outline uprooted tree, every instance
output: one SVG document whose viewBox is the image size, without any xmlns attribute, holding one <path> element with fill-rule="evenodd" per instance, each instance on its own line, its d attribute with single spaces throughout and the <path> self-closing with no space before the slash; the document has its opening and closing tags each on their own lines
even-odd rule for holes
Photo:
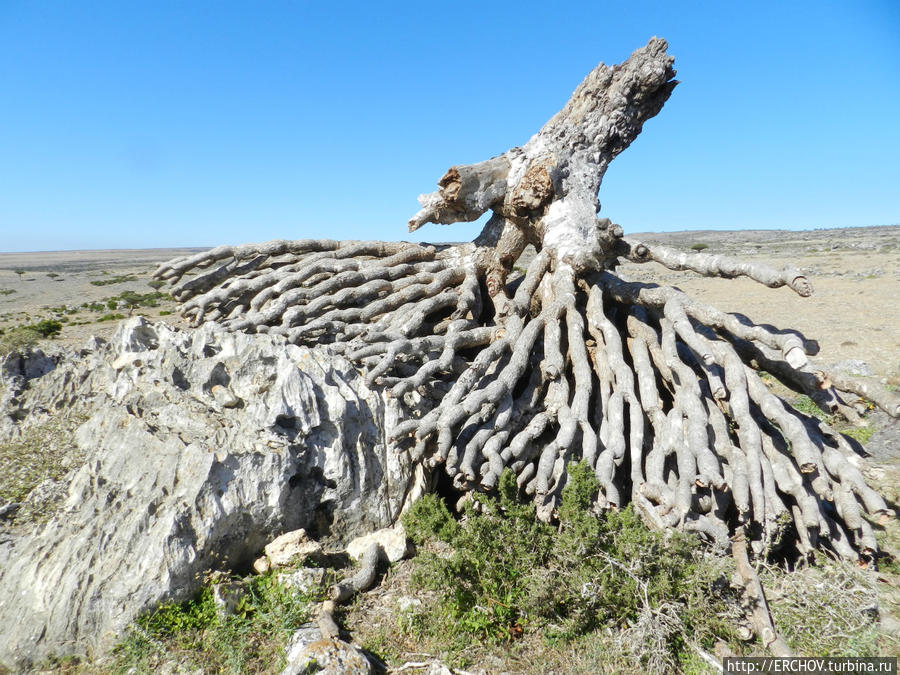
<svg viewBox="0 0 900 675">
<path fill-rule="evenodd" d="M 702 253 L 684 253 L 625 239 L 621 227 L 599 216 L 598 189 L 609 162 L 635 139 L 645 121 L 658 113 L 677 84 L 666 42 L 655 38 L 619 66 L 597 66 L 578 87 L 564 108 L 524 145 L 477 164 L 454 166 L 439 180 L 439 191 L 420 197 L 422 208 L 410 221 L 410 231 L 430 223 L 473 221 L 490 209 L 492 216 L 473 243 L 458 245 L 316 240 L 284 241 L 221 247 L 161 265 L 156 277 L 169 280 L 184 315 L 196 323 L 213 319 L 234 330 L 284 335 L 292 343 L 323 346 L 361 365 L 368 379 L 402 400 L 408 415 L 393 437 L 397 450 L 449 475 L 462 490 L 493 490 L 503 469 L 510 468 L 543 517 L 552 519 L 571 462 L 587 461 L 601 482 L 600 506 L 614 508 L 632 501 L 650 526 L 695 531 L 721 544 L 736 534 L 761 556 L 789 546 L 805 557 L 822 547 L 847 560 L 872 555 L 878 547 L 864 512 L 878 519 L 891 513 L 883 499 L 864 482 L 847 439 L 819 420 L 800 413 L 771 392 L 759 375 L 764 370 L 830 413 L 856 417 L 846 394 L 866 397 L 894 417 L 900 416 L 900 398 L 874 385 L 841 377 L 809 362 L 818 347 L 796 331 L 775 329 L 700 303 L 675 288 L 627 281 L 615 272 L 620 261 L 657 262 L 669 268 L 728 278 L 745 276 L 773 288 L 786 286 L 803 297 L 813 293 L 809 282 L 797 269 L 777 269 Z M 529 244 L 537 251 L 522 274 L 515 266 Z"/>
</svg>

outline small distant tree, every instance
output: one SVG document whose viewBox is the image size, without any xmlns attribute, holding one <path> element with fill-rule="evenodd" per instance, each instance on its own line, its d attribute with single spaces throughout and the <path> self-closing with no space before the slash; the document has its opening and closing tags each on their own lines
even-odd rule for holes
<svg viewBox="0 0 900 675">
<path fill-rule="evenodd" d="M 63 326 L 60 321 L 52 319 L 46 319 L 37 323 L 24 327 L 28 330 L 34 331 L 42 337 L 47 338 L 56 337 L 60 333 Z"/>
<path fill-rule="evenodd" d="M 704 243 L 696 243 L 691 246 L 691 249 L 698 252 L 709 248 L 708 244 Z"/>
<path fill-rule="evenodd" d="M 11 329 L 0 335 L 0 358 L 12 352 L 20 352 L 27 351 L 35 345 L 41 337 L 40 333 L 30 327 L 19 326 Z"/>
</svg>

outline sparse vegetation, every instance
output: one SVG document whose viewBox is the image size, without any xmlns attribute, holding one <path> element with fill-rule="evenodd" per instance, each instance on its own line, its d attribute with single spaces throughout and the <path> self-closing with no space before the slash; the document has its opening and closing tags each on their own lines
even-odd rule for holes
<svg viewBox="0 0 900 675">
<path fill-rule="evenodd" d="M 823 559 L 818 566 L 792 573 L 774 568 L 764 569 L 760 577 L 767 588 L 774 621 L 789 645 L 799 653 L 820 656 L 870 656 L 878 654 L 896 653 L 900 643 L 896 638 L 880 630 L 876 621 L 879 603 L 874 575 L 851 565 Z"/>
<path fill-rule="evenodd" d="M 850 426 L 840 429 L 841 433 L 858 441 L 860 444 L 865 445 L 869 441 L 876 431 L 876 428 L 870 425 L 865 425 L 867 426 L 855 427 Z"/>
<path fill-rule="evenodd" d="M 792 406 L 798 411 L 823 421 L 830 425 L 837 431 L 855 440 L 865 446 L 877 430 L 873 425 L 867 423 L 863 427 L 847 423 L 843 418 L 823 412 L 808 396 L 802 395 L 791 402 Z M 874 407 L 870 403 L 868 411 Z"/>
<path fill-rule="evenodd" d="M 113 670 L 120 672 L 158 672 L 166 664 L 178 666 L 177 670 L 199 668 L 205 672 L 241 674 L 251 672 L 279 672 L 283 666 L 283 650 L 293 631 L 310 619 L 311 602 L 324 599 L 324 590 L 318 587 L 311 593 L 303 593 L 280 582 L 274 573 L 234 581 L 241 595 L 234 614 L 227 615 L 216 608 L 211 584 L 226 581 L 223 574 L 214 574 L 196 597 L 183 603 L 166 603 L 138 619 L 114 652 Z"/>
<path fill-rule="evenodd" d="M 0 296 L 5 296 L 13 294 L 17 292 L 15 289 L 0 289 Z"/>
<path fill-rule="evenodd" d="M 809 396 L 801 395 L 794 399 L 790 404 L 798 411 L 805 414 L 830 423 L 834 417 L 821 410 L 818 406 Z"/>
<path fill-rule="evenodd" d="M 6 330 L 0 329 L 0 357 L 4 356 L 14 351 L 26 351 L 36 345 L 41 338 L 41 334 L 29 327 L 20 326 Z"/>
<path fill-rule="evenodd" d="M 170 296 L 165 293 L 156 291 L 149 293 L 143 294 L 130 290 L 126 290 L 118 295 L 105 298 L 99 301 L 85 302 L 80 306 L 84 309 L 95 312 L 102 312 L 124 308 L 133 309 L 139 307 L 158 307 L 161 301 L 169 300 Z M 124 318 L 124 315 L 112 313 L 97 319 L 98 322 L 113 320 L 117 318 Z"/>
<path fill-rule="evenodd" d="M 51 419 L 44 424 L 30 428 L 18 438 L 0 443 L 0 464 L 4 467 L 0 474 L 0 505 L 12 502 L 25 504 L 16 513 L 16 521 L 21 522 L 41 522 L 52 514 L 56 501 L 45 494 L 38 499 L 26 500 L 30 492 L 45 481 L 57 481 L 78 464 L 80 452 L 72 440 L 72 431 L 86 420 L 81 414 L 63 420 Z"/>
<path fill-rule="evenodd" d="M 91 285 L 98 286 L 104 286 L 117 284 L 121 283 L 138 281 L 138 278 L 132 274 L 128 274 L 126 275 L 119 275 L 106 279 L 102 279 L 91 281 Z"/>
</svg>

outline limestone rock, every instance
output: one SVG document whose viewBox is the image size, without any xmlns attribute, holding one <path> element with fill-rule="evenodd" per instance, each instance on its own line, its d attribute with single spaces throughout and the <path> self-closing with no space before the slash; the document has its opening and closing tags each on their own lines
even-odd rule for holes
<svg viewBox="0 0 900 675">
<path fill-rule="evenodd" d="M 372 665 L 359 649 L 338 639 L 323 639 L 318 628 L 311 624 L 305 624 L 294 633 L 287 649 L 287 664 L 280 675 L 301 675 L 308 672 L 314 672 L 326 675 L 367 675 L 373 672 Z"/>
<path fill-rule="evenodd" d="M 394 526 L 369 533 L 356 538 L 349 543 L 346 548 L 347 554 L 358 561 L 373 543 L 378 543 L 388 561 L 393 563 L 403 559 L 407 553 L 407 537 L 403 525 L 398 521 Z"/>
<path fill-rule="evenodd" d="M 269 560 L 267 556 L 261 556 L 253 562 L 252 567 L 253 572 L 257 574 L 264 574 L 270 570 L 271 566 Z"/>
<path fill-rule="evenodd" d="M 279 582 L 302 593 L 307 593 L 312 591 L 323 583 L 325 578 L 325 570 L 322 568 L 301 568 L 289 573 L 279 573 L 278 578 Z"/>
<path fill-rule="evenodd" d="M 833 370 L 851 376 L 862 376 L 867 377 L 874 376 L 874 372 L 869 364 L 862 360 L 856 359 L 847 359 L 833 364 Z"/>
<path fill-rule="evenodd" d="M 322 545 L 309 539 L 305 530 L 303 528 L 281 535 L 265 546 L 264 551 L 269 564 L 269 569 L 285 566 L 293 561 L 301 562 L 307 556 L 320 554 Z"/>
<path fill-rule="evenodd" d="M 212 585 L 212 598 L 218 614 L 223 617 L 235 614 L 242 598 L 247 594 L 242 584 L 233 582 L 220 582 Z"/>
<path fill-rule="evenodd" d="M 385 439 L 398 418 L 397 402 L 368 386 L 348 361 L 323 351 L 292 346 L 279 336 L 234 334 L 210 323 L 189 331 L 135 317 L 124 322 L 109 344 L 94 340 L 80 350 L 52 356 L 36 355 L 0 364 L 0 379 L 7 394 L 0 405 L 0 443 L 52 419 L 69 419 L 77 429 L 68 440 L 84 460 L 57 482 L 65 496 L 48 522 L 33 526 L 8 512 L 0 536 L 0 663 L 16 670 L 52 654 L 102 652 L 120 638 L 129 621 L 160 602 L 182 600 L 196 590 L 200 574 L 209 569 L 239 569 L 251 564 L 266 543 L 282 533 L 304 528 L 311 536 L 342 541 L 397 520 L 413 475 L 406 455 L 389 449 Z"/>
</svg>

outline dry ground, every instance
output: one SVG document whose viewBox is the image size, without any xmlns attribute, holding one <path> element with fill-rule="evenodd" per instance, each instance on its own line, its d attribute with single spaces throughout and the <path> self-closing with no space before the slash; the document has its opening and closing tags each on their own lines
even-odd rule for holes
<svg viewBox="0 0 900 675">
<path fill-rule="evenodd" d="M 127 314 L 128 310 L 112 309 L 105 305 L 108 300 L 127 290 L 140 294 L 153 293 L 154 289 L 148 285 L 154 269 L 159 262 L 203 249 L 147 249 L 143 250 L 66 251 L 24 253 L 0 253 L 0 330 L 32 324 L 43 319 L 57 318 L 66 324 L 57 341 L 64 344 L 81 344 L 90 334 L 109 338 L 118 322 L 114 320 L 97 321 L 109 314 Z M 156 307 L 140 308 L 139 313 L 158 319 L 161 312 L 174 312 L 174 302 L 164 300 Z M 82 307 L 86 303 L 102 303 L 103 310 L 93 310 Z M 161 318 L 177 321 L 176 313 Z"/>
<path fill-rule="evenodd" d="M 621 269 L 633 279 L 676 285 L 693 297 L 724 310 L 741 312 L 756 321 L 770 323 L 780 328 L 795 328 L 821 344 L 819 359 L 825 362 L 859 359 L 866 361 L 875 373 L 884 378 L 900 377 L 900 226 L 791 232 L 784 231 L 690 232 L 633 235 L 634 239 L 666 245 L 686 250 L 696 244 L 708 244 L 706 251 L 781 266 L 791 265 L 804 271 L 812 281 L 816 293 L 810 298 L 801 298 L 786 288 L 769 289 L 746 279 L 722 280 L 700 278 L 690 273 L 671 272 L 654 264 L 625 266 Z"/>
</svg>

